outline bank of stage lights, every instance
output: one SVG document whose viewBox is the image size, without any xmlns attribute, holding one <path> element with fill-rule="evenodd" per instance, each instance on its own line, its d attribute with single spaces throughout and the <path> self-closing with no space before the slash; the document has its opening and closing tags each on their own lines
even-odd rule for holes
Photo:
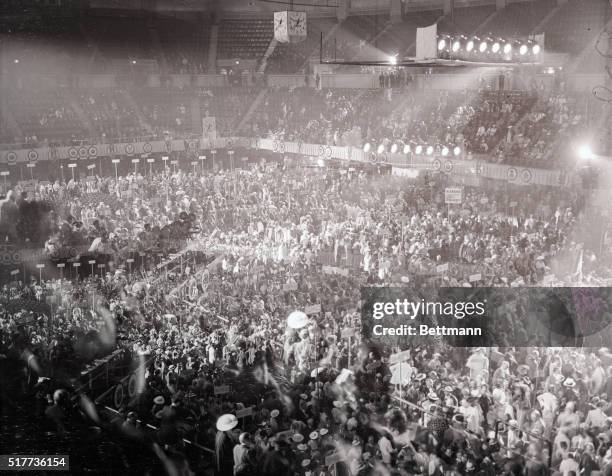
<svg viewBox="0 0 612 476">
<path fill-rule="evenodd" d="M 487 37 L 482 38 L 461 36 L 439 35 L 437 38 L 437 46 L 438 58 L 472 61 L 507 62 L 535 62 L 540 61 L 541 47 L 535 40 L 512 40 Z"/>
<path fill-rule="evenodd" d="M 456 157 L 461 156 L 462 150 L 460 146 L 453 146 L 449 147 L 445 146 L 435 146 L 430 145 L 394 143 L 390 145 L 382 143 L 377 146 L 374 146 L 369 142 L 364 145 L 363 150 L 366 153 L 374 152 L 379 155 L 389 152 L 392 154 L 397 154 L 402 153 L 405 155 L 413 154 L 417 156 L 423 155 L 428 156 L 439 156 L 446 157 L 452 155 Z"/>
</svg>

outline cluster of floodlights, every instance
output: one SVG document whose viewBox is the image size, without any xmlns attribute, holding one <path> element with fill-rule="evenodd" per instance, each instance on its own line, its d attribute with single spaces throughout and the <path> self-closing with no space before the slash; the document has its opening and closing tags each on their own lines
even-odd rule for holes
<svg viewBox="0 0 612 476">
<path fill-rule="evenodd" d="M 535 40 L 516 40 L 486 37 L 467 37 L 463 35 L 456 36 L 446 35 L 439 35 L 437 38 L 437 45 L 438 57 L 444 59 L 459 59 L 485 61 L 502 62 L 506 61 L 511 62 L 531 62 L 537 60 L 542 50 L 540 45 Z"/>
<path fill-rule="evenodd" d="M 378 144 L 377 146 L 368 142 L 362 147 L 365 154 L 373 152 L 380 155 L 385 153 L 398 154 L 402 153 L 406 155 L 410 154 L 431 156 L 435 155 L 444 157 L 452 155 L 456 157 L 461 155 L 462 151 L 461 147 L 457 146 L 429 145 L 415 144 L 393 143 L 390 145 L 383 143 Z"/>
</svg>

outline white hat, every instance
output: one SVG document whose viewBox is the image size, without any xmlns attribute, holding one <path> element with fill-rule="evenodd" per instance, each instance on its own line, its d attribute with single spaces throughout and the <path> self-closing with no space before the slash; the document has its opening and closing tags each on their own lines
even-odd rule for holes
<svg viewBox="0 0 612 476">
<path fill-rule="evenodd" d="M 439 400 L 439 397 L 432 391 L 433 392 L 429 392 L 429 394 L 427 396 L 428 399 L 435 401 Z"/>
<path fill-rule="evenodd" d="M 274 418 L 278 417 L 280 413 L 278 409 L 275 409 L 271 411 L 270 415 L 273 419 Z"/>
<path fill-rule="evenodd" d="M 571 388 L 575 387 L 576 383 L 574 379 L 570 377 L 564 380 L 563 385 L 564 386 L 570 388 Z"/>
<path fill-rule="evenodd" d="M 292 440 L 297 443 L 301 443 L 304 439 L 304 437 L 303 435 L 299 433 L 295 433 L 292 437 Z"/>
<path fill-rule="evenodd" d="M 238 420 L 236 416 L 232 414 L 224 414 L 219 417 L 216 423 L 217 430 L 222 431 L 228 431 L 234 428 L 238 425 Z"/>
<path fill-rule="evenodd" d="M 158 405 L 163 405 L 165 402 L 164 396 L 158 395 L 153 400 L 154 403 Z"/>
<path fill-rule="evenodd" d="M 319 435 L 317 431 L 314 431 L 310 433 L 309 437 L 311 440 L 315 440 L 317 439 Z"/>
</svg>

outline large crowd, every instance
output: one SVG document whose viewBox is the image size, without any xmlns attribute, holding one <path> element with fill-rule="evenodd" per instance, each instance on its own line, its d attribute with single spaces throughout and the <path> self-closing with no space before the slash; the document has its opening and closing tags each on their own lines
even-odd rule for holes
<svg viewBox="0 0 612 476">
<path fill-rule="evenodd" d="M 139 357 L 145 378 L 138 391 L 118 407 L 117 423 L 120 433 L 140 441 L 150 438 L 172 455 L 185 451 L 182 437 L 214 450 L 216 474 L 310 474 L 327 471 L 335 462 L 353 474 L 524 474 L 545 474 L 549 465 L 565 475 L 611 470 L 609 404 L 612 388 L 609 350 L 491 347 L 470 353 L 441 345 L 437 348 L 412 347 L 400 374 L 389 356 L 400 349 L 376 349 L 360 339 L 360 286 L 365 285 L 502 286 L 603 284 L 610 275 L 608 254 L 591 235 L 606 220 L 584 195 L 546 189 L 503 193 L 467 188 L 462 206 L 443 206 L 444 178 L 427 175 L 414 181 L 370 172 L 293 168 L 273 163 L 214 174 L 165 173 L 50 184 L 38 189 L 33 196 L 15 194 L 15 207 L 43 199 L 50 209 L 45 246 L 51 258 L 67 246 L 108 257 L 106 272 L 79 280 L 53 279 L 14 282 L 4 286 L 1 351 L 7 362 L 23 364 L 22 389 L 38 388 L 38 377 L 50 378 L 47 413 L 49 420 L 60 429 L 65 425 L 61 395 L 53 402 L 53 386 L 65 385 L 69 374 L 117 346 Z M 206 255 L 206 259 L 190 258 L 170 272 L 155 259 L 141 261 L 139 270 L 125 267 L 128 256 L 178 253 L 183 248 Z M 5 240 L 12 238 L 6 227 L 13 224 L 0 219 Z M 159 429 L 146 437 L 143 421 Z M 3 217 L 11 205 L 4 201 L 0 208 Z M 479 272 L 482 281 L 469 282 Z"/>
</svg>

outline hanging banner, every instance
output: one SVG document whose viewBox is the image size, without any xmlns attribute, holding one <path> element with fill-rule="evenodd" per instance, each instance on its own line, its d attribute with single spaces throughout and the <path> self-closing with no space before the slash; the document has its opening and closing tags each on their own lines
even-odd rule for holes
<svg viewBox="0 0 612 476">
<path fill-rule="evenodd" d="M 202 131 L 203 129 L 202 137 L 204 140 L 213 141 L 217 140 L 216 122 L 216 118 L 214 116 L 202 117 Z"/>
</svg>

